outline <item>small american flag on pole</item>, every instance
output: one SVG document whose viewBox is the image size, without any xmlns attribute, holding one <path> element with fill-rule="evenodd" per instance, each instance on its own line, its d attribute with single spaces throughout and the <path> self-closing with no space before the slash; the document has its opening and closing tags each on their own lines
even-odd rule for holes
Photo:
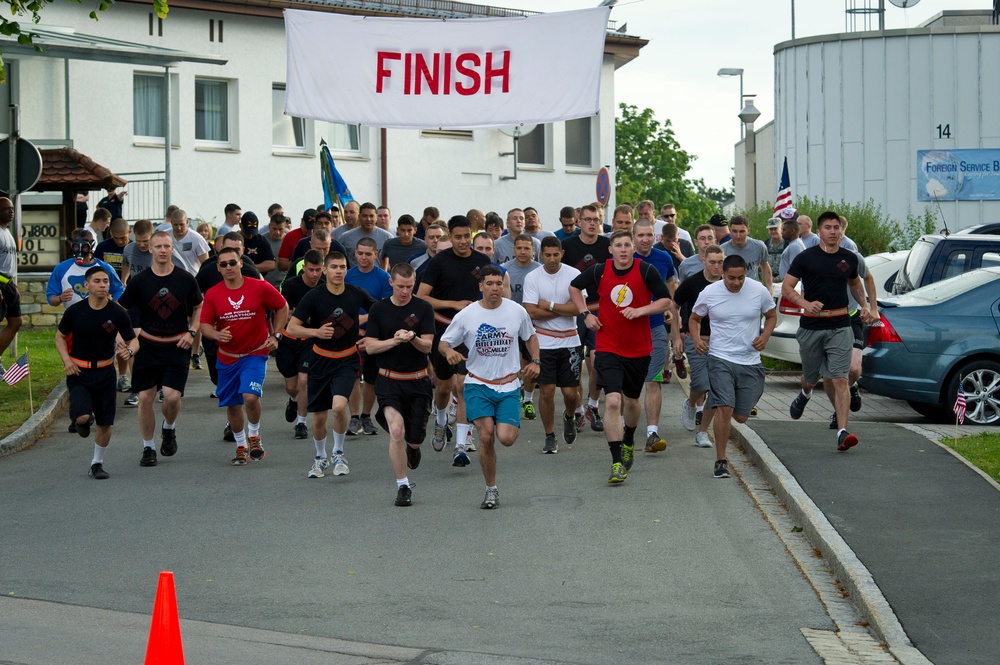
<svg viewBox="0 0 1000 665">
<path fill-rule="evenodd" d="M 12 386 L 21 380 L 29 374 L 29 369 L 28 352 L 26 351 L 17 361 L 3 372 L 2 378 L 8 385 Z"/>
<path fill-rule="evenodd" d="M 964 420 L 966 412 L 966 395 L 964 391 L 960 380 L 959 382 L 956 399 L 952 409 L 956 416 L 959 424 L 964 424 Z"/>
<path fill-rule="evenodd" d="M 782 173 L 774 206 L 773 214 L 776 218 L 781 211 L 789 208 L 793 208 L 791 187 L 787 161 L 787 156 L 784 160 Z"/>
</svg>

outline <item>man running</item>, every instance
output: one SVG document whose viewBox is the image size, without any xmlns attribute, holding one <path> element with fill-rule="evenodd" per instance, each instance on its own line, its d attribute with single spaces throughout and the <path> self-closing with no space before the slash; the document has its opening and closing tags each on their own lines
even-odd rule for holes
<svg viewBox="0 0 1000 665">
<path fill-rule="evenodd" d="M 376 303 L 370 310 L 363 345 L 364 351 L 378 363 L 378 373 L 375 386 L 379 409 L 374 418 L 390 435 L 389 458 L 396 480 L 397 493 L 394 505 L 403 507 L 412 505 L 412 488 L 405 469 L 417 469 L 421 458 L 420 446 L 426 437 L 426 427 L 432 396 L 432 389 L 427 369 L 428 357 L 434 335 L 434 310 L 428 302 L 412 296 L 415 282 L 414 269 L 408 263 L 402 262 L 392 266 L 390 274 L 392 296 Z"/>
<path fill-rule="evenodd" d="M 103 466 L 105 452 L 109 443 L 116 413 L 114 356 L 124 359 L 132 358 L 135 351 L 124 344 L 136 338 L 127 311 L 109 298 L 110 277 L 106 269 L 100 266 L 93 266 L 86 272 L 84 285 L 88 293 L 87 298 L 67 309 L 60 321 L 55 337 L 55 346 L 64 364 L 69 400 L 70 417 L 76 424 L 77 433 L 86 439 L 90 432 L 92 413 L 97 427 L 93 457 L 88 475 L 95 479 L 106 479 L 110 476 Z M 123 342 L 115 342 L 119 334 Z"/>
<path fill-rule="evenodd" d="M 699 354 L 708 354 L 708 373 L 711 387 L 708 406 L 716 411 L 714 418 L 716 457 L 713 474 L 715 478 L 730 478 L 726 453 L 732 419 L 744 424 L 763 393 L 765 376 L 759 353 L 766 345 L 777 321 L 773 297 L 770 290 L 756 280 L 747 278 L 746 262 L 741 256 L 726 256 L 723 265 L 723 279 L 706 286 L 699 296 L 690 318 L 689 327 L 695 351 Z M 712 333 L 711 344 L 701 337 L 701 319 L 710 315 L 712 319 Z M 765 318 L 763 333 L 759 332 L 761 315 Z"/>
<path fill-rule="evenodd" d="M 479 458 L 487 488 L 481 509 L 493 509 L 499 506 L 499 493 L 496 483 L 496 462 L 495 439 L 507 448 L 514 444 L 520 432 L 519 400 L 518 396 L 520 363 L 517 339 L 524 340 L 532 359 L 522 372 L 526 378 L 536 378 L 540 364 L 538 341 L 530 319 L 524 308 L 504 298 L 502 273 L 497 266 L 485 266 L 480 271 L 480 281 L 483 297 L 457 313 L 441 337 L 440 353 L 451 366 L 466 363 L 468 375 L 464 383 L 465 403 L 468 417 L 475 424 L 480 443 Z M 455 349 L 463 345 L 468 349 L 467 357 Z"/>
<path fill-rule="evenodd" d="M 596 350 L 595 367 L 598 387 L 604 390 L 606 398 L 604 419 L 605 431 L 613 462 L 609 483 L 618 484 L 625 480 L 634 460 L 634 435 L 641 412 L 640 398 L 649 367 L 652 341 L 648 315 L 666 312 L 672 302 L 667 285 L 653 266 L 634 257 L 634 246 L 629 232 L 621 230 L 611 233 L 611 258 L 603 264 L 590 267 L 570 283 L 570 296 L 579 313 L 586 314 L 585 325 L 596 333 Z M 589 312 L 583 295 L 583 289 L 599 295 L 599 315 Z"/>
</svg>

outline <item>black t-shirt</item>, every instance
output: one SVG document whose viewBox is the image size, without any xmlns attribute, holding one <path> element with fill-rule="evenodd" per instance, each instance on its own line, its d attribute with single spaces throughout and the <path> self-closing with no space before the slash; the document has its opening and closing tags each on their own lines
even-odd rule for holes
<svg viewBox="0 0 1000 665">
<path fill-rule="evenodd" d="M 244 256 L 252 259 L 253 263 L 257 264 L 269 261 L 274 261 L 275 257 L 272 249 L 270 243 L 264 235 L 257 234 L 248 238 L 244 238 Z"/>
<path fill-rule="evenodd" d="M 116 336 L 119 332 L 126 342 L 136 338 L 127 311 L 117 303 L 110 301 L 101 309 L 92 309 L 89 298 L 67 307 L 60 321 L 58 328 L 63 335 L 68 337 L 72 335 L 69 350 L 71 356 L 79 360 L 94 361 L 106 360 L 114 357 Z"/>
<path fill-rule="evenodd" d="M 122 273 L 125 247 L 119 247 L 112 237 L 99 243 L 96 247 L 94 253 L 95 258 L 104 261 L 114 268 L 120 279 Z"/>
<path fill-rule="evenodd" d="M 681 319 L 681 333 L 689 333 L 689 321 L 692 310 L 701 292 L 711 283 L 704 277 L 704 271 L 700 271 L 682 282 L 675 291 L 674 299 L 679 311 L 679 315 Z M 710 336 L 711 332 L 709 316 L 705 315 L 702 319 L 700 326 L 700 334 L 703 338 Z"/>
<path fill-rule="evenodd" d="M 429 284 L 431 288 L 430 296 L 436 299 L 462 301 L 462 300 L 477 301 L 480 297 L 480 270 L 491 263 L 491 259 L 475 250 L 468 257 L 458 257 L 452 248 L 438 253 L 425 264 L 426 268 L 422 275 L 421 284 Z M 442 309 L 437 311 L 441 316 L 452 319 L 458 311 L 452 309 Z"/>
<path fill-rule="evenodd" d="M 391 339 L 397 331 L 403 329 L 411 331 L 417 336 L 435 333 L 433 309 L 429 303 L 413 296 L 408 304 L 399 307 L 388 298 L 379 301 L 371 308 L 367 324 L 366 337 L 381 340 Z M 398 372 L 415 372 L 427 367 L 427 354 L 422 353 L 409 342 L 374 355 L 379 368 L 384 368 Z"/>
<path fill-rule="evenodd" d="M 290 310 L 294 310 L 309 291 L 317 287 L 311 287 L 307 285 L 300 275 L 287 280 L 283 283 L 280 291 L 282 295 L 288 303 Z M 316 286 L 325 286 L 325 282 L 321 279 Z"/>
<path fill-rule="evenodd" d="M 189 320 L 194 310 L 203 300 L 201 292 L 193 276 L 185 270 L 173 265 L 172 270 L 167 276 L 159 276 L 151 269 L 145 270 L 131 278 L 118 302 L 127 310 L 138 306 L 140 328 L 153 336 L 168 337 L 187 331 L 190 327 Z"/>
<path fill-rule="evenodd" d="M 647 288 L 655 299 L 671 299 L 670 292 L 663 278 L 655 266 L 650 263 L 639 260 L 639 273 Z M 606 263 L 601 263 L 590 267 L 571 281 L 571 286 L 597 294 L 599 285 L 605 271 Z M 623 270 L 620 270 L 612 265 L 612 269 L 617 276 L 623 277 L 633 270 L 634 263 Z"/>
<path fill-rule="evenodd" d="M 290 264 L 294 265 L 298 259 L 302 258 L 311 247 L 311 237 L 305 237 L 298 241 L 293 251 Z M 339 241 L 331 238 L 330 243 L 330 247 L 327 253 L 336 251 L 344 254 L 347 258 L 347 251 Z"/>
<path fill-rule="evenodd" d="M 847 281 L 858 277 L 859 264 L 857 254 L 840 246 L 835 253 L 828 253 L 818 245 L 800 252 L 793 260 L 788 270 L 787 274 L 801 280 L 804 298 L 808 301 L 822 301 L 824 310 L 847 308 L 849 303 Z M 817 317 L 801 316 L 800 327 L 805 329 L 822 330 L 848 327 L 850 323 L 850 316 L 846 314 L 842 316 L 830 317 Z"/>
<path fill-rule="evenodd" d="M 562 240 L 563 254 L 562 263 L 574 267 L 582 273 L 592 266 L 599 265 L 603 266 L 606 260 L 610 259 L 610 240 L 604 236 L 598 236 L 594 244 L 585 244 L 579 235 Z M 592 293 L 589 289 L 586 302 L 593 303 L 599 299 L 595 288 Z"/>
<path fill-rule="evenodd" d="M 337 295 L 331 293 L 328 288 L 318 288 L 310 290 L 298 304 L 292 315 L 304 324 L 305 328 L 319 328 L 329 321 L 334 327 L 333 337 L 329 339 L 311 338 L 315 345 L 327 351 L 342 351 L 356 345 L 359 331 L 358 321 L 361 310 L 369 310 L 376 302 L 367 291 L 346 283 L 344 293 Z"/>
<path fill-rule="evenodd" d="M 196 277 L 197 283 L 203 294 L 208 291 L 208 289 L 224 281 L 223 277 L 217 266 L 218 260 L 218 256 L 211 256 L 202 263 Z M 241 273 L 244 277 L 249 278 L 262 279 L 260 271 L 255 267 L 253 259 L 244 255 L 241 269 Z M 226 258 L 228 262 L 232 258 Z"/>
</svg>

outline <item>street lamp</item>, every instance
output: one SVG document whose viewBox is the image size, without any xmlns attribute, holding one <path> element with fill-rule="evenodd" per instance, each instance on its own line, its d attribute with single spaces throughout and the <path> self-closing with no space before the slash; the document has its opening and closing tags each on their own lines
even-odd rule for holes
<svg viewBox="0 0 1000 665">
<path fill-rule="evenodd" d="M 722 68 L 718 70 L 717 75 L 724 78 L 738 76 L 740 80 L 740 106 L 742 109 L 743 101 L 743 76 L 744 70 L 741 68 Z M 741 138 L 743 138 L 742 127 L 741 129 Z"/>
<path fill-rule="evenodd" d="M 745 140 L 744 144 L 745 160 L 746 193 L 748 198 L 747 205 L 757 205 L 756 178 L 756 156 L 754 122 L 760 117 L 761 113 L 752 103 L 755 95 L 744 95 L 741 99 L 741 105 L 746 97 L 746 102 L 738 116 L 745 129 Z"/>
</svg>

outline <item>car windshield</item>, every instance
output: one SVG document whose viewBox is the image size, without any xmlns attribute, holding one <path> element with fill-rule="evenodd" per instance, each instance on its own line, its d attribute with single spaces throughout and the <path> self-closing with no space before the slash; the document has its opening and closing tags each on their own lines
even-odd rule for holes
<svg viewBox="0 0 1000 665">
<path fill-rule="evenodd" d="M 926 266 L 930 256 L 935 246 L 933 243 L 922 240 L 918 240 L 911 249 L 903 268 L 900 271 L 897 278 L 897 284 L 901 286 L 903 291 L 913 290 L 920 282 L 923 270 Z"/>
<path fill-rule="evenodd" d="M 937 282 L 912 291 L 907 294 L 889 298 L 892 304 L 899 306 L 915 306 L 936 304 L 950 299 L 986 284 L 1000 279 L 1000 267 L 974 270 L 964 274 Z"/>
</svg>

